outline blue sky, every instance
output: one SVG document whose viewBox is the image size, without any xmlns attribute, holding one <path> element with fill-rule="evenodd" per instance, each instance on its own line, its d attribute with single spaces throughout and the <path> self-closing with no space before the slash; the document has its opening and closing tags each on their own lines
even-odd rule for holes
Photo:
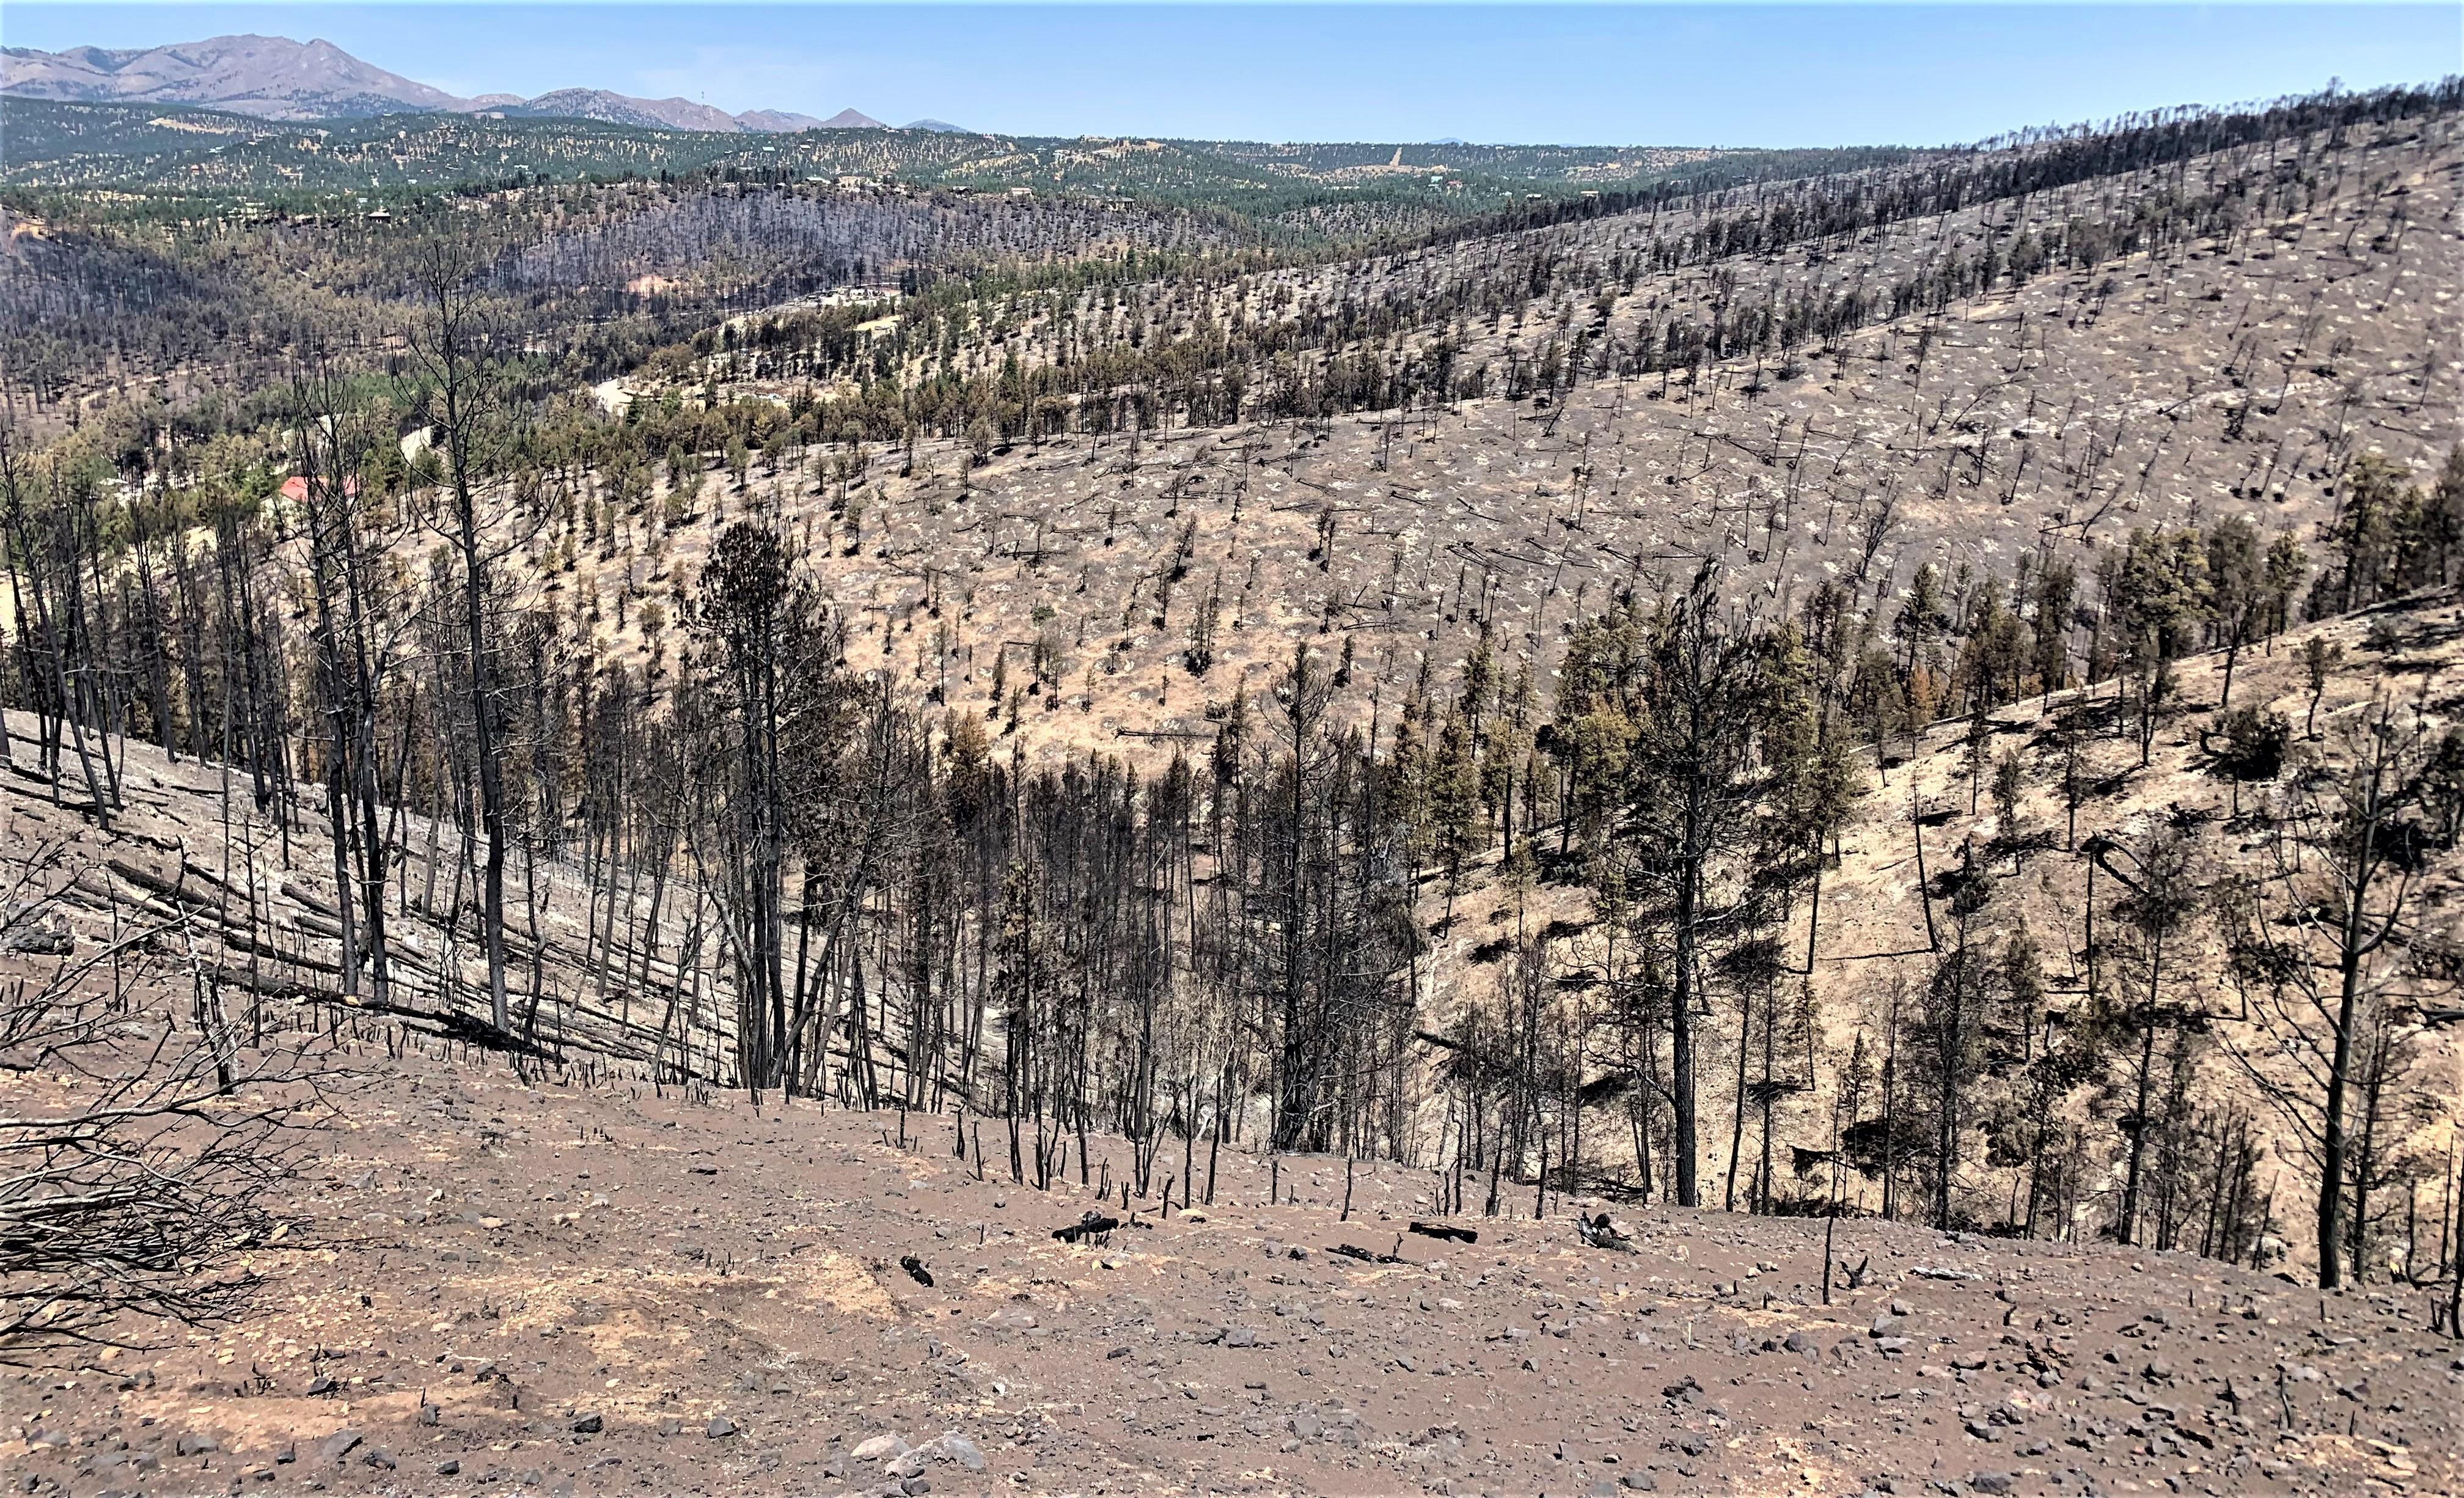
<svg viewBox="0 0 2464 1498">
<path fill-rule="evenodd" d="M 1437 6 L 964 5 L 42 5 L 11 0 L 0 8 L 0 40 L 11 46 L 145 46 L 237 32 L 325 38 L 372 63 L 462 95 L 586 86 L 826 115 L 850 105 L 895 123 L 927 115 L 991 131 L 1286 140 L 1473 141 L 1753 145 L 1942 143 L 2164 105 L 2230 102 L 2314 89 L 2338 77 L 2354 88 L 2464 72 L 2464 5 L 1898 5 Z"/>
</svg>

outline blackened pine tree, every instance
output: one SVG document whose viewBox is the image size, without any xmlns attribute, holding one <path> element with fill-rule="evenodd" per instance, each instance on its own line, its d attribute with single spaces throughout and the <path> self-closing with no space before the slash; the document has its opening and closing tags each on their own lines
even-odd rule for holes
<svg viewBox="0 0 2464 1498">
<path fill-rule="evenodd" d="M 789 848 L 809 801 L 807 778 L 830 760 L 828 696 L 842 689 L 837 643 L 815 586 L 796 574 L 786 543 L 774 530 L 739 520 L 719 534 L 702 576 L 693 624 L 709 653 L 699 716 L 710 752 L 705 798 L 707 851 L 696 851 L 727 914 L 737 985 L 738 1066 L 743 1086 L 758 1097 L 765 1088 L 787 1086 L 790 1026 L 784 936 L 784 871 Z"/>
<path fill-rule="evenodd" d="M 1718 584 L 1722 568 L 1707 560 L 1685 589 L 1662 602 L 1644 628 L 1644 647 L 1637 657 L 1639 712 L 1623 825 L 1643 848 L 1642 876 L 1656 891 L 1669 935 L 1671 1069 L 1669 1090 L 1674 1116 L 1673 1177 L 1679 1204 L 1700 1206 L 1695 1032 L 1711 934 L 1737 929 L 1726 916 L 1737 897 L 1738 863 L 1753 848 L 1761 789 L 1756 772 L 1772 697 L 1770 641 L 1753 621 L 1733 615 Z"/>
</svg>

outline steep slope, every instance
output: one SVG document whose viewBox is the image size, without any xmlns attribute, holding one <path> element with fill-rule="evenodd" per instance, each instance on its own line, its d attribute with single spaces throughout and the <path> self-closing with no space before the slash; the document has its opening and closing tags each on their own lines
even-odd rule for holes
<svg viewBox="0 0 2464 1498">
<path fill-rule="evenodd" d="M 38 1495 L 135 1482 L 148 1490 L 424 1491 L 475 1485 L 712 1493 L 868 1490 L 918 1474 L 940 1491 L 1661 1491 L 1904 1492 L 1912 1477 L 1983 1494 L 2170 1489 L 2233 1493 L 2452 1492 L 2459 1450 L 2440 1415 L 2464 1382 L 2454 1345 L 2424 1325 L 2435 1285 L 2316 1294 L 2257 1271 L 2181 1252 L 1938 1233 L 1906 1223 L 1727 1215 L 1507 1191 L 1500 1213 L 1442 1220 L 1470 1243 L 1410 1232 L 1439 1215 L 1443 1178 L 1426 1170 L 1164 1138 L 1153 1153 L 1099 1134 L 1043 1189 L 1013 1179 L 998 1121 L 748 1101 L 658 1068 L 590 1002 L 589 882 L 543 865 L 541 958 L 560 992 L 517 1074 L 425 985 L 468 964 L 436 924 L 406 921 L 403 1013 L 334 997 L 318 818 L 278 834 L 215 769 L 129 745 L 121 826 L 103 835 L 21 773 L 0 778 L 7 886 L 69 892 L 39 911 L 138 981 L 134 991 L 184 1017 L 202 971 L 230 1023 L 326 1069 L 335 1110 L 274 1207 L 286 1228 L 236 1266 L 259 1280 L 243 1321 L 143 1335 L 76 1377 L 15 1375 L 5 1389 L 9 1462 Z M 1886 804 L 1845 849 L 1838 960 L 1913 934 Z M 1571 1215 L 1614 1210 L 1631 1220 L 1632 1252 L 1586 1246 Z M 2399 634 L 2443 626 L 2439 660 L 2456 649 L 2449 601 L 2396 613 Z M 46 980 L 62 960 L 12 940 L 0 978 Z M 13 1068 L 0 1077 L 12 1110 L 69 1080 Z M 1104 1243 L 1051 1238 L 1098 1207 L 1130 1221 Z M 2167 751 L 2140 798 L 2172 797 L 2197 778 Z M 2281 697 L 2282 660 L 2250 670 L 2249 701 Z M 1934 800 L 1947 753 L 1914 757 Z M 2330 716 L 2368 683 L 2347 673 L 2329 692 Z M 161 1022 L 143 1002 L 121 1024 L 142 1037 Z"/>
<path fill-rule="evenodd" d="M 816 528 L 810 562 L 851 622 L 854 658 L 950 705 L 990 711 L 994 663 L 1045 641 L 1048 685 L 1016 727 L 1026 746 L 1154 753 L 1212 738 L 1211 709 L 1281 669 L 1297 642 L 1357 658 L 1342 710 L 1387 725 L 1421 668 L 1446 682 L 1485 615 L 1502 655 L 1546 673 L 1568 628 L 1623 588 L 1653 589 L 1718 554 L 1766 607 L 1793 610 L 1818 582 L 1837 582 L 1887 610 L 1920 567 L 2007 575 L 2020 561 L 2233 515 L 2305 538 L 2335 512 L 2335 478 L 2354 454 L 2372 452 L 2427 474 L 2459 439 L 2451 355 L 2464 330 L 2464 232 L 2453 191 L 2464 144 L 2452 125 L 2352 139 L 2353 163 L 2314 204 L 2263 229 L 2091 256 L 1970 298 L 1918 304 L 1777 359 L 1708 357 L 1693 370 L 1629 373 L 1638 360 L 1745 305 L 1790 306 L 1842 293 L 1881 301 L 1970 246 L 2068 224 L 2087 237 L 2132 219 L 2140 184 L 2118 178 L 2035 199 L 2019 223 L 1995 207 L 1929 217 L 1889 231 L 1626 279 L 1605 270 L 1648 254 L 1648 232 L 1704 232 L 1703 219 L 1641 212 L 1416 253 L 1259 275 L 1199 293 L 1166 283 L 1144 289 L 1160 338 L 1199 340 L 1230 325 L 1315 322 L 1419 283 L 1460 299 L 1519 291 L 1525 264 L 1558 277 L 1553 290 L 1499 315 L 1338 342 L 1283 362 L 1442 359 L 1484 392 L 1414 410 L 1030 436 L 971 459 L 959 442 L 870 448 L 855 466 L 871 500 L 848 525 L 836 480 L 756 466 L 746 492 Z M 1094 297 L 1025 319 L 1004 307 L 957 361 L 961 376 L 1035 363 L 1110 313 Z M 702 366 L 719 391 L 781 402 L 799 386 L 792 355 L 718 358 Z M 1203 671 L 1192 670 L 1189 627 L 1201 600 L 1220 586 L 1222 624 Z M 1598 370 L 1553 396 L 1530 378 L 1553 361 Z M 690 577 L 707 536 L 688 528 L 663 550 Z M 739 502 L 726 474 L 712 472 L 694 514 Z M 2240 167 L 2214 158 L 2190 169 L 2229 184 Z M 1264 369 L 1251 377 L 1249 409 L 1274 399 Z"/>
</svg>

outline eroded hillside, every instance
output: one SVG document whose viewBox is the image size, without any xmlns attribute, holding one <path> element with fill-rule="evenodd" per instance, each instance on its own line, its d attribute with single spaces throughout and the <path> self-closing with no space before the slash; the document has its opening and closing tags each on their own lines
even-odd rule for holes
<svg viewBox="0 0 2464 1498">
<path fill-rule="evenodd" d="M 1484 620 L 1498 651 L 1548 681 L 1570 628 L 1621 591 L 1655 592 L 1718 555 L 1766 613 L 1794 612 L 1816 583 L 1846 586 L 1854 607 L 1888 612 L 1920 566 L 2007 579 L 2025 558 L 2087 557 L 2128 537 L 2237 517 L 2307 540 L 2338 511 L 2338 478 L 2365 452 L 2427 470 L 2453 445 L 2464 231 L 2454 216 L 2459 146 L 2447 122 L 2372 135 L 2283 213 L 2238 209 L 2226 228 L 2139 238 L 2148 190 L 2238 205 L 2283 190 L 2269 157 L 2231 153 L 2147 174 L 1670 272 L 1649 270 L 1645 249 L 1702 231 L 1645 212 L 1310 273 L 1263 275 L 1191 297 L 1165 287 L 1140 314 L 1183 331 L 1316 319 L 1412 288 L 1516 287 L 1508 301 L 1314 356 L 1397 369 L 1440 358 L 1483 393 L 1398 410 L 1023 440 L 976 467 L 962 442 L 818 455 L 799 473 L 705 474 L 683 529 L 613 521 L 624 565 L 591 580 L 595 631 L 613 649 L 637 643 L 610 594 L 658 597 L 691 582 L 713 528 L 750 506 L 784 517 L 848 627 L 851 659 L 915 698 L 987 708 L 994 675 L 1039 688 L 1016 728 L 1024 745 L 1152 756 L 1211 737 L 1208 711 L 1285 667 L 1295 643 L 1353 661 L 1345 711 L 1390 725 L 1416 682 L 1448 683 Z M 963 374 L 1063 356 L 1115 319 L 1109 292 L 1059 319 L 1004 318 L 997 342 L 951 362 Z M 1846 297 L 1876 309 L 1773 357 L 1718 358 L 1730 318 L 1809 316 Z M 1973 256 L 2025 262 L 2030 243 L 2063 232 L 2069 259 L 1967 295 L 1937 288 Z M 791 389 L 792 367 L 748 352 L 720 393 Z M 1635 372 L 1692 339 L 1695 362 Z M 1525 264 L 1553 290 L 1524 300 Z"/>
<path fill-rule="evenodd" d="M 531 234 L 355 299 L 327 289 L 242 310 L 333 351 L 212 402 L 114 406 L 54 443 L 0 443 L 9 605 L 0 1203 L 48 1246 L 0 1260 L 0 1339 L 78 1366 L 18 1385 L 30 1491 L 115 1482 L 484 1487 L 1708 1488 L 2313 1491 L 2452 1487 L 2461 1217 L 2454 1120 L 2464 743 L 2447 677 L 2464 643 L 2454 86 L 2050 133 L 1834 177 L 1544 203 L 1372 254 L 1209 251 L 1221 224 L 1115 205 L 636 188 L 537 200 Z M 906 232 L 962 240 L 968 265 L 854 263 Z M 1126 1219 L 1103 1244 L 1051 1237 L 1098 1206 Z"/>
</svg>

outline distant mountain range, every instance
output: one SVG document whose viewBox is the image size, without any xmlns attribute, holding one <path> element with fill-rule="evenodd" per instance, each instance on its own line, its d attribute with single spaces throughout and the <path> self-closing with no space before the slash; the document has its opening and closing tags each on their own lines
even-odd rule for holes
<svg viewBox="0 0 2464 1498">
<path fill-rule="evenodd" d="M 637 127 L 698 131 L 786 133 L 809 129 L 889 128 L 883 122 L 850 108 L 824 121 L 800 113 L 763 109 L 736 114 L 679 98 L 647 99 L 591 88 L 565 88 L 526 99 L 505 93 L 463 99 L 366 63 L 321 39 L 302 43 L 281 37 L 229 35 L 147 49 L 72 48 L 55 54 L 26 48 L 0 48 L 0 95 L 68 101 L 205 106 L 274 120 L 315 120 L 408 112 L 449 112 L 585 119 Z M 938 132 L 956 132 L 961 128 L 927 119 L 907 128 Z"/>
</svg>

